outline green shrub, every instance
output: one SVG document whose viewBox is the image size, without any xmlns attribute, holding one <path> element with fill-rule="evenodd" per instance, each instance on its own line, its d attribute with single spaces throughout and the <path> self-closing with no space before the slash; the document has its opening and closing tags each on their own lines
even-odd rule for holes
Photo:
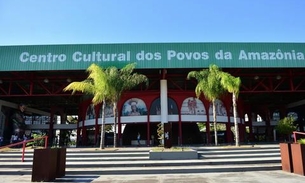
<svg viewBox="0 0 305 183">
<path fill-rule="evenodd" d="M 45 144 L 45 139 L 40 139 L 38 140 L 37 140 L 27 143 L 27 146 L 44 146 Z M 32 135 L 33 139 L 38 138 L 45 136 L 45 134 L 34 134 Z"/>
<path fill-rule="evenodd" d="M 302 138 L 296 141 L 300 144 L 305 144 L 305 138 Z"/>
<path fill-rule="evenodd" d="M 276 129 L 278 132 L 279 133 L 284 135 L 288 135 L 293 134 L 291 133 L 297 129 L 298 128 L 294 125 L 294 121 L 296 121 L 291 117 L 286 117 L 282 119 L 281 119 L 278 124 L 277 123 Z"/>
</svg>

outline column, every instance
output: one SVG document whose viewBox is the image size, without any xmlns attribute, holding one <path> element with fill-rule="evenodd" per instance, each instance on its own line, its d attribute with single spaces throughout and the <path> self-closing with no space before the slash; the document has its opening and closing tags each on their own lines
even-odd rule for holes
<svg viewBox="0 0 305 183">
<path fill-rule="evenodd" d="M 168 99 L 167 84 L 167 80 L 163 79 L 161 80 L 160 81 L 160 95 L 161 113 L 161 123 L 163 124 L 164 128 L 164 146 L 165 148 L 169 148 L 172 146 L 171 141 L 172 136 L 171 131 L 171 126 L 168 122 Z"/>
</svg>

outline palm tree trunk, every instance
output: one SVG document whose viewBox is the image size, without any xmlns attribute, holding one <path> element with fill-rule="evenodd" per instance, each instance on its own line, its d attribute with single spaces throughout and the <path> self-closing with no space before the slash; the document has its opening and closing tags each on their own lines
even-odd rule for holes
<svg viewBox="0 0 305 183">
<path fill-rule="evenodd" d="M 105 147 L 105 112 L 106 102 L 104 98 L 102 106 L 102 123 L 101 127 L 100 142 L 100 149 L 104 149 Z"/>
<path fill-rule="evenodd" d="M 237 107 L 236 100 L 236 96 L 233 92 L 232 98 L 233 102 L 233 113 L 234 119 L 235 135 L 235 142 L 236 146 L 240 146 L 239 134 L 239 130 L 237 120 Z"/>
<path fill-rule="evenodd" d="M 117 131 L 116 133 L 117 125 L 118 115 L 117 106 L 117 102 L 114 102 L 113 104 L 114 118 L 114 144 L 113 142 L 114 146 L 113 145 L 114 148 L 117 147 L 117 140 L 116 135 Z"/>
<path fill-rule="evenodd" d="M 213 102 L 213 111 L 214 125 L 214 130 L 215 142 L 215 146 L 219 145 L 218 144 L 217 128 L 216 109 L 215 100 L 213 100 L 212 104 Z"/>
</svg>

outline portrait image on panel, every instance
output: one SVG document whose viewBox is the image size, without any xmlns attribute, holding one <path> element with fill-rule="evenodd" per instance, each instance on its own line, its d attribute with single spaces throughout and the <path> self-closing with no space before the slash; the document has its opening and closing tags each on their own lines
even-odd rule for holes
<svg viewBox="0 0 305 183">
<path fill-rule="evenodd" d="M 122 116 L 134 116 L 147 115 L 147 109 L 146 105 L 143 100 L 142 100 L 138 98 L 134 98 L 127 100 L 124 104 L 122 112 Z"/>
<path fill-rule="evenodd" d="M 150 109 L 150 114 L 153 115 L 160 115 L 161 113 L 161 107 L 160 98 L 157 98 L 157 99 L 153 101 Z M 176 103 L 173 99 L 169 98 L 168 99 L 168 113 L 169 115 L 174 114 L 178 114 L 178 108 Z"/>
<path fill-rule="evenodd" d="M 178 108 L 176 103 L 173 99 L 169 98 L 168 99 L 168 113 L 169 115 L 174 114 L 178 114 Z"/>
<path fill-rule="evenodd" d="M 154 100 L 151 105 L 150 111 L 150 115 L 161 115 L 161 109 L 160 98 L 159 98 L 155 100 Z"/>
<path fill-rule="evenodd" d="M 217 99 L 215 101 L 216 111 L 216 115 L 219 116 L 227 116 L 227 112 L 225 106 L 224 106 L 222 101 Z M 213 105 L 214 104 L 210 103 L 209 114 L 212 115 L 213 113 Z"/>
<path fill-rule="evenodd" d="M 194 97 L 191 97 L 187 98 L 183 101 L 181 109 L 181 114 L 184 115 L 205 115 L 206 113 L 204 106 L 201 100 L 198 99 Z"/>
<path fill-rule="evenodd" d="M 108 103 L 106 103 L 105 110 L 105 118 L 114 117 L 113 109 L 113 105 L 112 105 Z M 100 118 L 102 118 L 102 116 L 103 110 L 101 105 L 100 110 Z"/>
<path fill-rule="evenodd" d="M 86 119 L 94 119 L 95 117 L 95 109 L 93 104 L 90 104 L 87 109 L 86 115 Z"/>
</svg>

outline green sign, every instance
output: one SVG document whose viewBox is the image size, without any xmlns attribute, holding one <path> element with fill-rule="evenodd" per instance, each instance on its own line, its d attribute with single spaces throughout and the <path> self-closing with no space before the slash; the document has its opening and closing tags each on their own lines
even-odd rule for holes
<svg viewBox="0 0 305 183">
<path fill-rule="evenodd" d="M 272 67 L 277 68 L 305 67 L 305 43 L 144 43 L 140 44 L 91 44 L 69 45 L 44 45 L 22 46 L 0 46 L 0 71 L 24 71 L 47 70 L 85 70 L 90 64 L 95 63 L 105 68 L 109 66 L 114 66 L 121 68 L 129 63 L 136 62 L 138 68 L 148 69 L 153 68 L 206 68 L 212 63 L 217 65 L 221 68 L 268 68 Z"/>
</svg>

